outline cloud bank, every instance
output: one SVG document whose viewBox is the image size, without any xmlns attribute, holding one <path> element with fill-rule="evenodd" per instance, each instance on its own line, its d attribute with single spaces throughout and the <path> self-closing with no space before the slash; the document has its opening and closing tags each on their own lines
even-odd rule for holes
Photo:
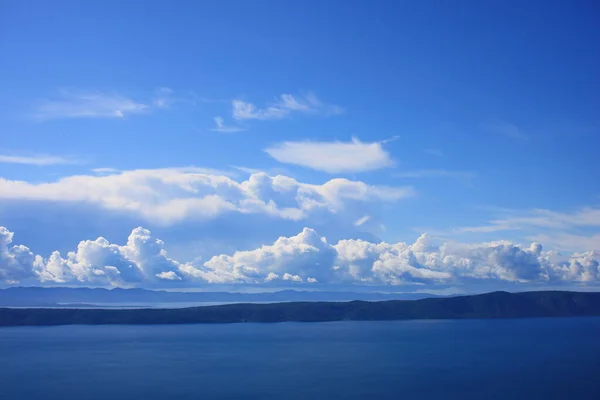
<svg viewBox="0 0 600 400">
<path fill-rule="evenodd" d="M 528 283 L 600 283 L 600 252 L 593 251 L 563 255 L 553 251 L 544 251 L 539 243 L 523 246 L 505 241 L 474 244 L 440 243 L 424 233 L 413 243 L 373 243 L 361 240 L 344 240 L 331 244 L 313 229 L 305 228 L 296 236 L 279 238 L 274 243 L 251 250 L 217 255 L 204 262 L 180 262 L 169 257 L 162 241 L 153 237 L 149 230 L 139 227 L 132 231 L 125 245 L 110 243 L 103 237 L 81 241 L 75 250 L 63 255 L 56 251 L 46 258 L 34 254 L 24 245 L 12 245 L 14 234 L 4 227 L 0 227 L 0 279 L 6 284 L 16 284 L 22 281 L 48 284 L 134 286 L 141 286 L 153 282 L 163 282 L 165 286 L 173 282 L 186 281 L 200 285 L 218 283 L 241 284 L 307 284 L 424 285 L 473 284 L 479 282 Z"/>
<path fill-rule="evenodd" d="M 332 179 L 320 185 L 303 183 L 284 175 L 270 176 L 264 173 L 254 173 L 241 182 L 215 171 L 191 167 L 121 171 L 107 171 L 103 174 L 69 176 L 53 182 L 33 183 L 0 178 L 0 200 L 38 200 L 56 202 L 75 202 L 89 204 L 108 210 L 121 212 L 140 217 L 155 224 L 170 225 L 186 220 L 208 220 L 227 213 L 259 214 L 277 218 L 298 221 L 320 214 L 343 215 L 348 206 L 357 203 L 396 201 L 414 195 L 414 190 L 410 187 L 369 186 L 363 182 L 344 179 Z"/>
</svg>

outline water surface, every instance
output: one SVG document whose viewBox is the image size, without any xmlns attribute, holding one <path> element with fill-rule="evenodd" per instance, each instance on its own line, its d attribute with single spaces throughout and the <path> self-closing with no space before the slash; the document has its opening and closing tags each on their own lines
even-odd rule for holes
<svg viewBox="0 0 600 400">
<path fill-rule="evenodd" d="M 140 326 L 81 326 L 0 328 L 0 398 L 15 399 L 225 399 L 449 399 L 600 399 L 600 318 L 551 319 L 298 323 Z"/>
</svg>

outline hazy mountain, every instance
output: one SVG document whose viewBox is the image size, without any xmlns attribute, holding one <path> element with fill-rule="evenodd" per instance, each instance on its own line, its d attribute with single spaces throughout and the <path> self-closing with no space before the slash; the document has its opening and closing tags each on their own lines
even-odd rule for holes
<svg viewBox="0 0 600 400">
<path fill-rule="evenodd" d="M 436 295 L 417 293 L 399 293 L 395 294 L 375 293 L 331 292 L 323 292 L 287 290 L 264 293 L 201 292 L 177 292 L 157 291 L 142 289 L 134 289 L 72 288 L 15 287 L 0 290 L 0 307 L 51 307 L 59 305 L 67 306 L 107 304 L 122 305 L 127 304 L 146 305 L 150 306 L 160 303 L 168 303 L 263 302 L 313 301 L 392 300 L 396 299 L 409 300 L 431 297 Z"/>
</svg>

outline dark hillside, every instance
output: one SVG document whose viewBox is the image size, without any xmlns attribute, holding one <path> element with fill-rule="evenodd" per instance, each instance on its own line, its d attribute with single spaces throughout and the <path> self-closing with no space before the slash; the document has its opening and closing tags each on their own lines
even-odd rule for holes
<svg viewBox="0 0 600 400">
<path fill-rule="evenodd" d="M 399 300 L 375 302 L 358 301 L 344 302 L 299 302 L 264 304 L 236 304 L 176 309 L 135 309 L 131 310 L 87 309 L 0 309 L 0 326 L 90 324 L 178 324 L 203 323 L 270 322 L 296 321 L 301 322 L 355 320 L 449 319 L 472 318 L 514 318 L 588 316 L 600 315 L 600 293 L 548 291 L 518 293 L 494 292 L 485 294 L 445 298 L 431 298 L 419 300 Z"/>
</svg>

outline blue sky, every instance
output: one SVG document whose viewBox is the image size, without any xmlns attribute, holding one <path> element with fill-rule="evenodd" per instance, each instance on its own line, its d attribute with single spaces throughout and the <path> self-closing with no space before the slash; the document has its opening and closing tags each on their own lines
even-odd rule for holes
<svg viewBox="0 0 600 400">
<path fill-rule="evenodd" d="M 600 143 L 599 8 L 594 1 L 462 2 L 422 1 L 330 2 L 147 2 L 5 1 L 0 7 L 0 75 L 0 226 L 5 226 L 0 272 L 4 284 L 166 285 L 205 286 L 210 283 L 271 284 L 317 284 L 387 285 L 406 289 L 453 286 L 470 292 L 484 285 L 543 284 L 593 285 L 600 277 L 597 252 L 600 248 L 600 182 L 596 163 Z M 366 244 L 407 242 L 407 248 L 364 250 Z M 354 239 L 355 250 L 341 256 L 341 239 Z M 414 248 L 423 232 L 429 245 Z M 152 251 L 126 241 L 136 237 Z M 80 242 L 99 247 L 91 255 Z M 13 245 L 27 245 L 27 256 L 17 249 Z M 529 246 L 532 242 L 542 243 L 542 252 Z M 140 225 L 152 233 L 131 232 Z M 273 244 L 281 236 L 291 243 Z"/>
</svg>

